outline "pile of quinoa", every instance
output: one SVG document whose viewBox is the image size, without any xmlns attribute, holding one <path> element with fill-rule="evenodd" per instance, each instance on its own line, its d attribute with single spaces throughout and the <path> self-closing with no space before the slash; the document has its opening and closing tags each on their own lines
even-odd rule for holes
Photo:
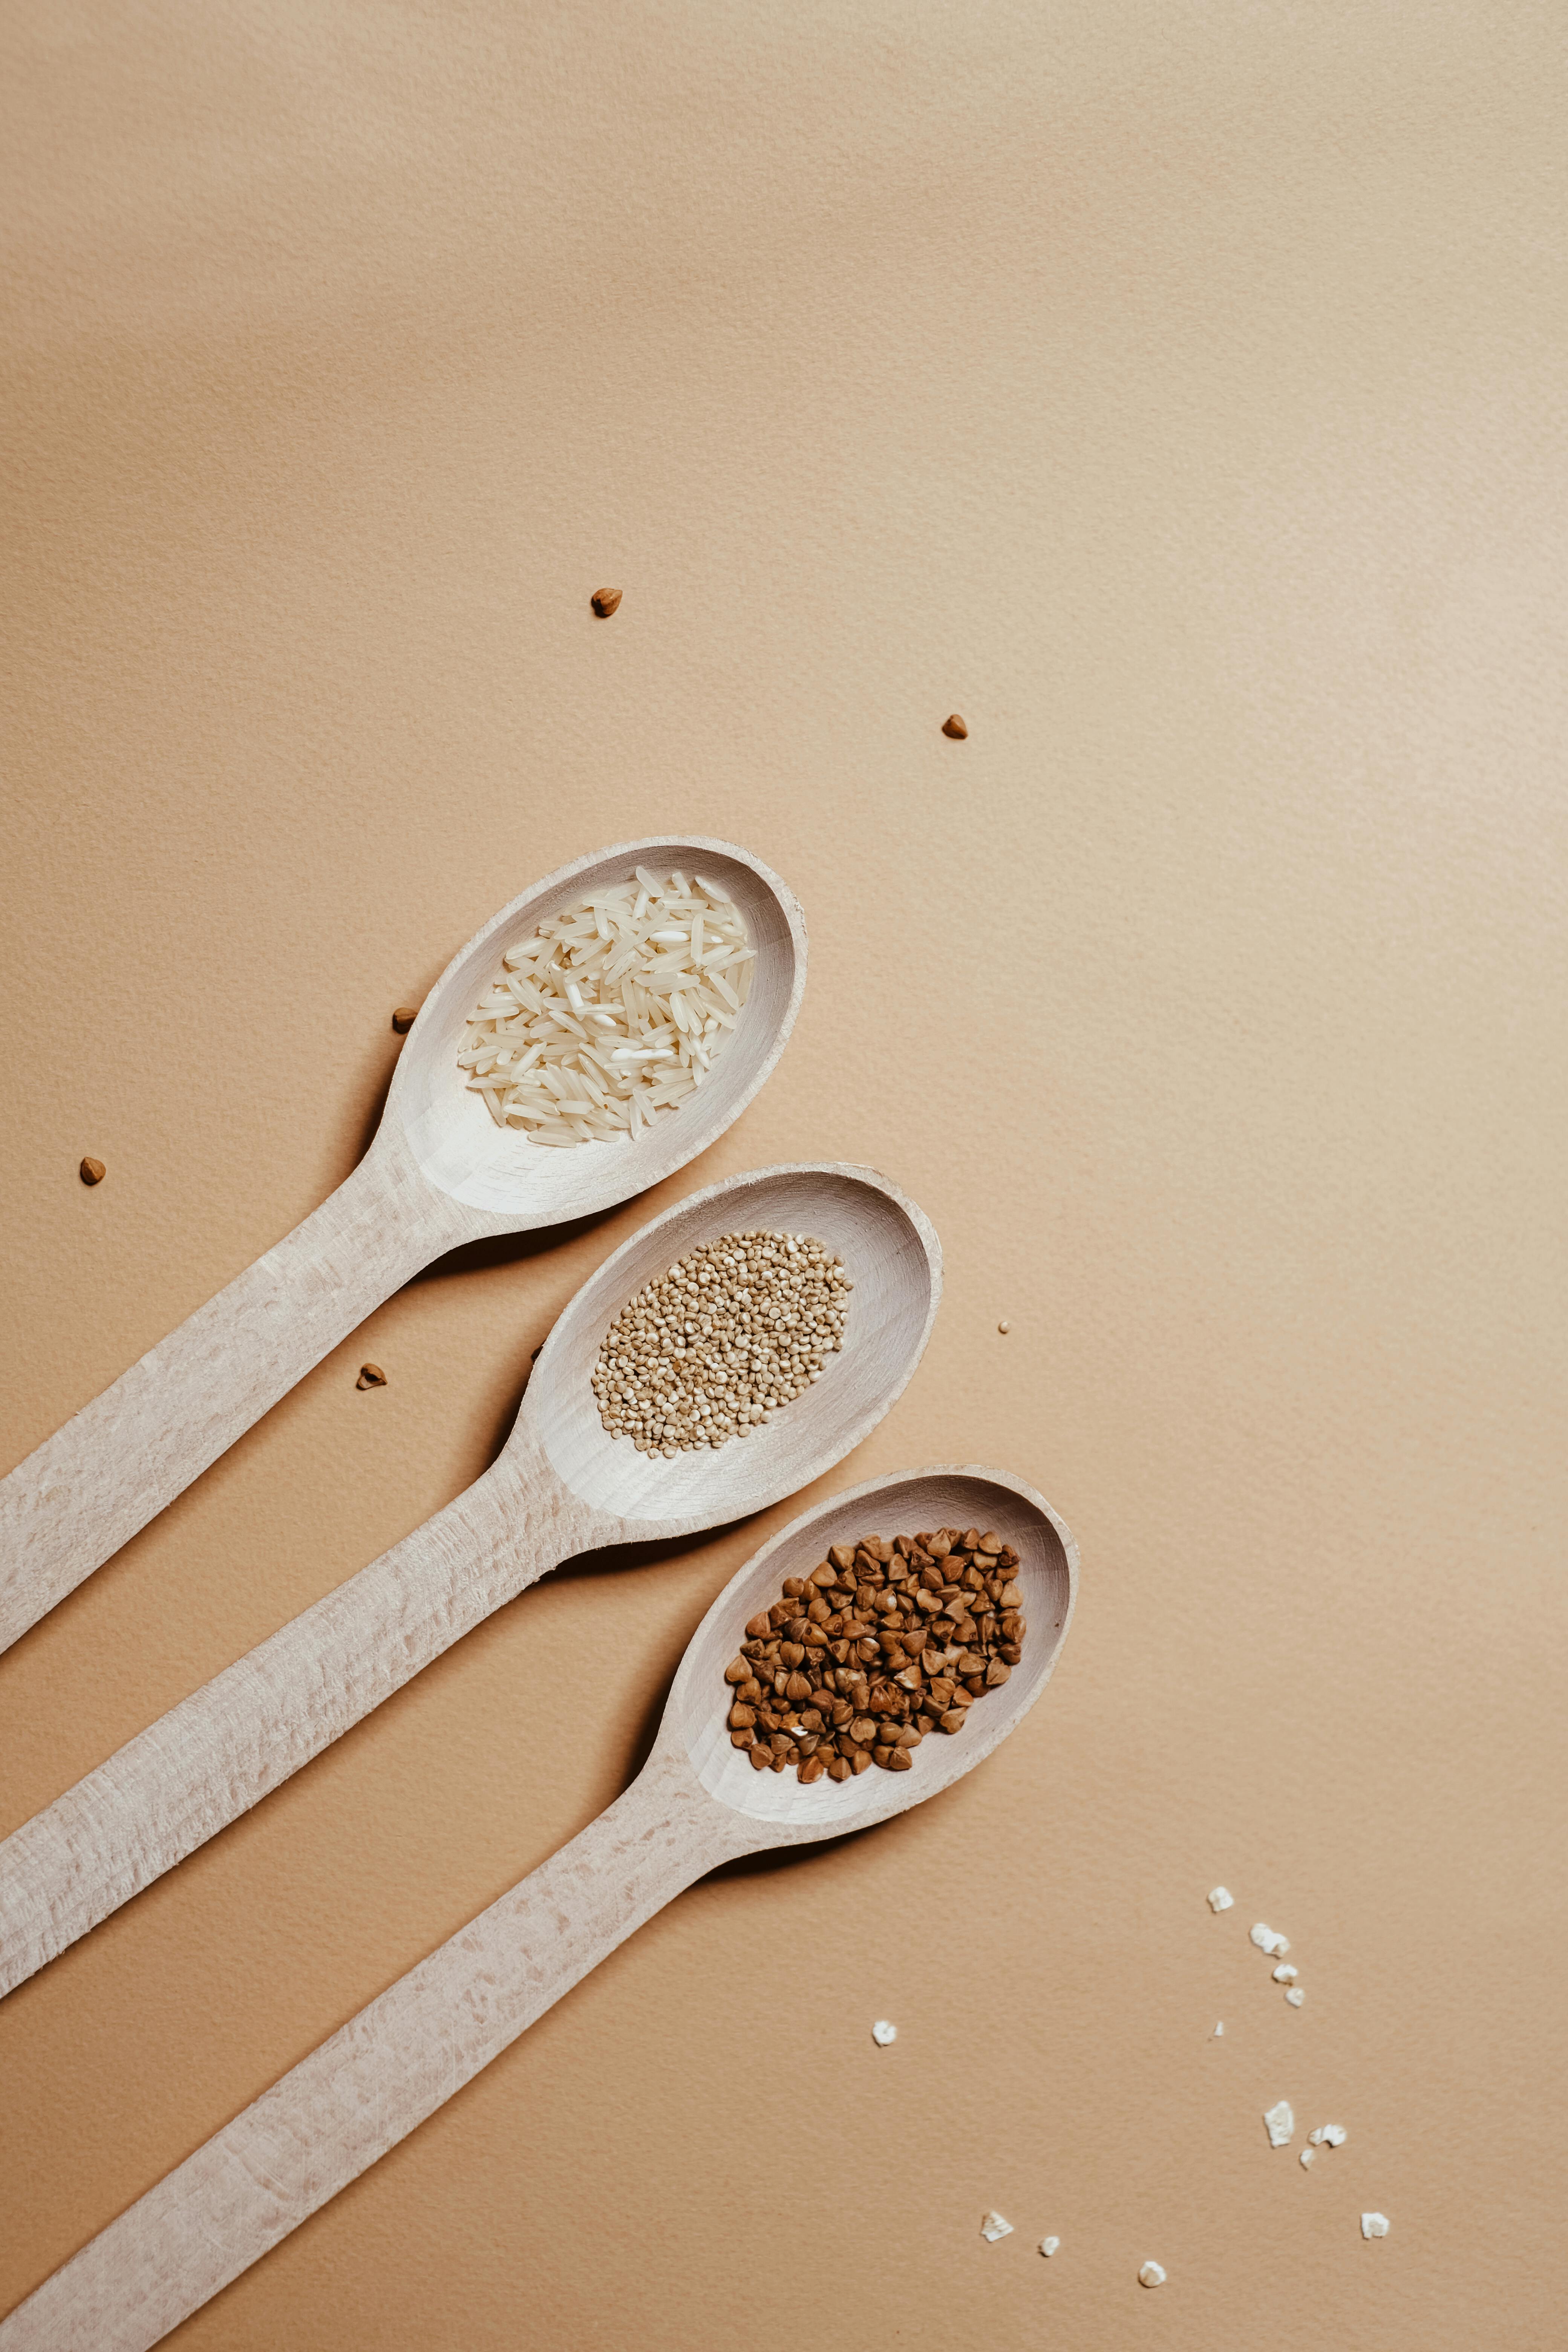
<svg viewBox="0 0 1568 2352">
<path fill-rule="evenodd" d="M 850 1282 L 840 1258 L 810 1235 L 757 1230 L 724 1235 L 692 1252 L 629 1300 L 607 1329 L 592 1378 L 603 1425 L 612 1437 L 629 1436 L 639 1452 L 674 1455 L 750 1433 L 822 1377 L 831 1355 L 842 1349 Z"/>
</svg>

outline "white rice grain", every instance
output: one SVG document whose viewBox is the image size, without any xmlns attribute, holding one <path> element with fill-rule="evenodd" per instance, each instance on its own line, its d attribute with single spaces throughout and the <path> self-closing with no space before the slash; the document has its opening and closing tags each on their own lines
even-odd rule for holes
<svg viewBox="0 0 1568 2352">
<path fill-rule="evenodd" d="M 548 1147 L 633 1139 L 662 1112 L 674 1110 L 709 1076 L 748 997 L 755 954 L 740 911 L 723 891 L 702 877 L 673 873 L 665 880 L 641 866 L 626 882 L 597 890 L 506 950 L 465 1032 L 457 1057 L 468 1090 L 479 1094 L 496 1125 Z"/>
</svg>

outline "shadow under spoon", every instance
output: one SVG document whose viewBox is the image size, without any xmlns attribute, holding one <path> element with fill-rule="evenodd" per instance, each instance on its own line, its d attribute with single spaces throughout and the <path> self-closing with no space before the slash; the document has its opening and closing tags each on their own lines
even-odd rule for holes
<svg viewBox="0 0 1568 2352">
<path fill-rule="evenodd" d="M 321 1206 L 0 1480 L 0 1648 L 3 1652 L 163 1509 L 385 1299 L 433 1259 L 475 1239 L 552 1226 L 604 1212 L 668 1177 L 710 1145 L 755 1096 L 784 1048 L 804 990 L 807 942 L 800 907 L 781 878 L 743 849 L 705 837 L 665 837 L 618 844 L 557 870 L 501 909 L 454 958 L 426 999 L 403 1046 L 378 1130 L 363 1161 Z M 628 879 L 637 863 L 668 872 L 690 868 L 725 892 L 744 917 L 756 959 L 749 993 L 733 1034 L 702 1086 L 632 1141 L 549 1150 L 494 1125 L 456 1063 L 468 1020 L 507 951 L 595 888 Z"/>
<path fill-rule="evenodd" d="M 608 1545 L 682 1536 L 749 1515 L 810 1484 L 865 1438 L 903 1391 L 925 1347 L 941 1294 L 940 1244 L 922 1212 L 874 1171 L 804 1162 L 734 1177 L 692 1195 L 630 1237 L 569 1302 L 539 1358 L 510 1438 L 492 1467 L 441 1512 L 174 1708 L 0 1843 L 0 1995 L 7 1992 L 300 1769 L 485 1618 L 563 1560 Z M 844 1344 L 814 1385 L 749 1435 L 667 1459 L 607 1436 L 590 1381 L 606 1328 L 626 1300 L 689 1251 L 735 1230 L 804 1231 L 838 1253 L 851 1281 Z"/>
<path fill-rule="evenodd" d="M 942 1467 L 869 1482 L 805 1514 L 756 1554 L 711 1606 L 683 1656 L 649 1760 L 630 1788 L 575 1839 L 401 1979 L 99 2234 L 0 2325 L 0 2352 L 145 2352 L 423 2122 L 651 1916 L 715 1865 L 767 1849 L 804 1844 L 875 1824 L 942 1790 L 988 1756 L 1041 1696 L 1068 1631 L 1076 1590 L 1077 1553 L 1070 1534 L 1032 1488 L 994 1470 Z M 1011 1679 L 972 1709 L 959 1735 L 924 1739 L 909 1770 L 801 1787 L 793 1773 L 756 1773 L 729 1741 L 723 1671 L 749 1617 L 775 1600 L 784 1574 L 806 1575 L 830 1545 L 869 1532 L 871 1523 L 900 1532 L 955 1522 L 995 1530 L 1017 1549 L 1027 1633 Z"/>
</svg>

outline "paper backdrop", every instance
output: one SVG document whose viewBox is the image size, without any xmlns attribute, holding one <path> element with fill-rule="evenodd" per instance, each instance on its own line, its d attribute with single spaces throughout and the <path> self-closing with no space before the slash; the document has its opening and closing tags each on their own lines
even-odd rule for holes
<svg viewBox="0 0 1568 2352">
<path fill-rule="evenodd" d="M 798 890 L 813 935 L 805 1007 L 780 1070 L 735 1130 L 667 1189 L 570 1241 L 502 1244 L 416 1281 L 0 1664 L 0 1831 L 16 1826 L 180 1697 L 442 1505 L 490 1459 L 555 1311 L 646 1214 L 724 1172 L 802 1156 L 872 1161 L 930 1211 L 945 1245 L 946 1302 L 911 1390 L 828 1488 L 931 1459 L 995 1461 L 1044 1489 L 1082 1545 L 1082 1605 L 1051 1693 L 1022 1734 L 949 1798 L 868 1838 L 700 1886 L 413 2137 L 185 2327 L 191 2352 L 475 2352 L 809 2342 L 820 2351 L 1556 2346 L 1563 2324 L 1549 2085 L 1561 2070 L 1564 1070 L 1563 47 L 1554 6 L 1067 0 L 1064 5 L 78 5 L 13 11 L 5 70 L 6 786 L 4 1462 L 19 1457 L 308 1211 L 356 1160 L 399 1048 L 390 1018 L 528 880 L 601 843 L 668 826 L 743 840 Z M 0 2307 L 11 2304 L 282 2071 L 590 1818 L 622 1786 L 707 1599 L 793 1505 L 670 1557 L 546 1582 L 0 2008 Z M 1288 2008 L 1248 1927 L 1286 1931 L 1307 2000 Z M 1350 2136 L 1301 2170 L 1305 2132 L 1332 2120 Z M 1285 2097 L 1298 2133 L 1271 2150 L 1262 2113 Z"/>
</svg>

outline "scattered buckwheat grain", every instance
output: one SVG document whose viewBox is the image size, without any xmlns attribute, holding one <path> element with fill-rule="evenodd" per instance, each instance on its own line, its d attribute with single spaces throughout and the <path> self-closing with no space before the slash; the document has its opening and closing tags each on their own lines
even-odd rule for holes
<svg viewBox="0 0 1568 2352">
<path fill-rule="evenodd" d="M 629 1301 L 607 1329 L 592 1378 L 602 1423 L 612 1437 L 629 1436 L 639 1451 L 674 1454 L 746 1434 L 821 1378 L 831 1355 L 842 1349 L 848 1293 L 854 1288 L 839 1259 L 821 1243 L 805 1234 L 752 1231 L 728 1234 L 689 1254 Z"/>
<path fill-rule="evenodd" d="M 894 1772 L 913 1768 L 915 1748 L 931 1732 L 959 1733 L 971 1706 L 1008 1679 L 1026 1634 L 1015 1549 L 991 1532 L 944 1528 L 890 1540 L 871 1533 L 853 1545 L 836 1545 L 806 1579 L 784 1579 L 781 1599 L 748 1622 L 742 1651 L 725 1669 L 731 1744 L 748 1752 L 754 1770 L 796 1769 L 803 1786 L 827 1776 L 839 1782 L 875 1765 Z"/>
</svg>

